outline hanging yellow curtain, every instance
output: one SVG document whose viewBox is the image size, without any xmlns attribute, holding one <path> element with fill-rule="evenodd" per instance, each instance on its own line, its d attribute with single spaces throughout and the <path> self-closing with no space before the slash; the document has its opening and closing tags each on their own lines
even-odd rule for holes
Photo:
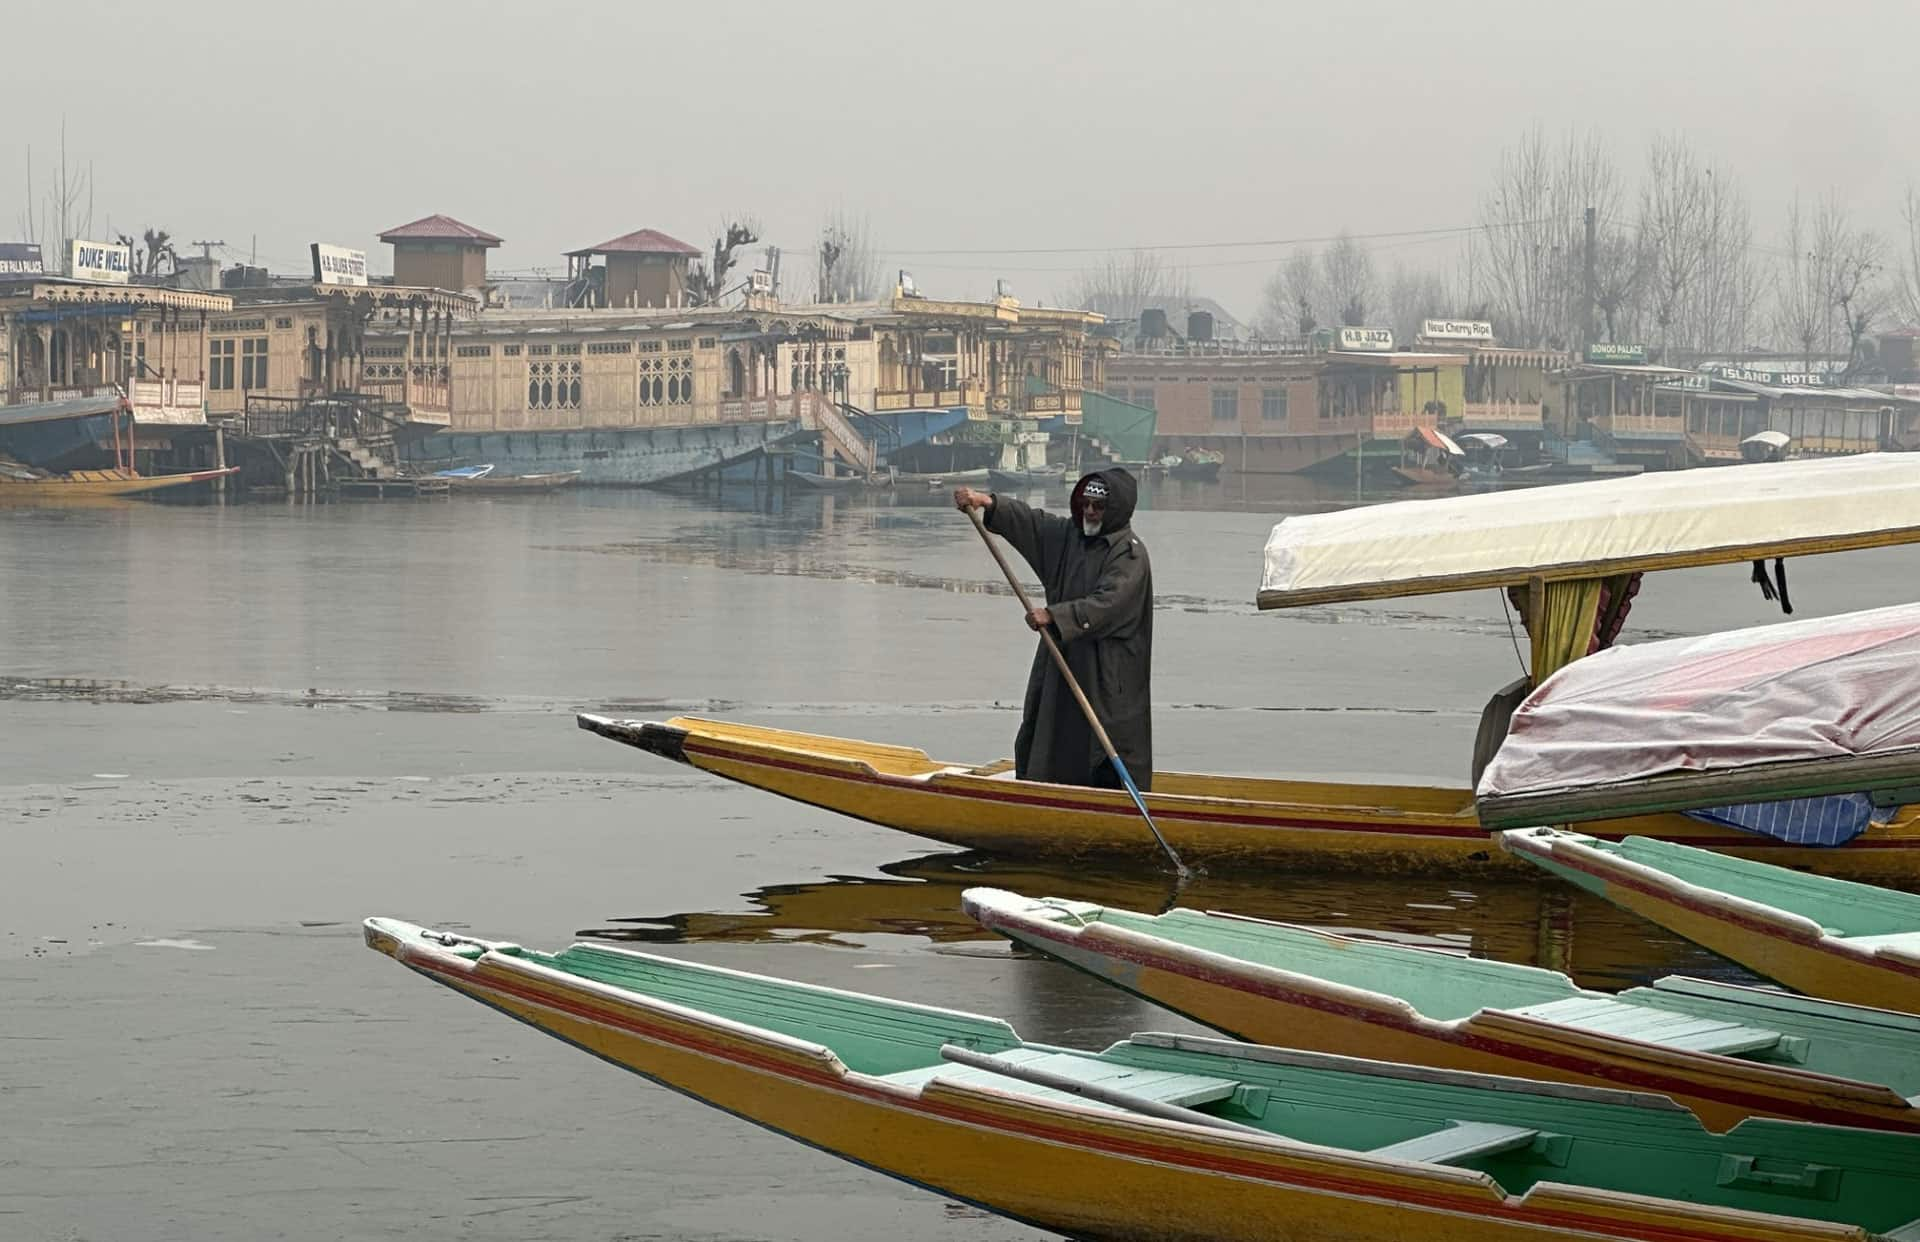
<svg viewBox="0 0 1920 1242">
<path fill-rule="evenodd" d="M 1543 602 L 1529 599 L 1535 624 L 1529 626 L 1532 649 L 1532 678 L 1536 687 L 1560 668 L 1587 655 L 1594 635 L 1602 584 L 1600 579 L 1582 579 L 1546 582 Z"/>
</svg>

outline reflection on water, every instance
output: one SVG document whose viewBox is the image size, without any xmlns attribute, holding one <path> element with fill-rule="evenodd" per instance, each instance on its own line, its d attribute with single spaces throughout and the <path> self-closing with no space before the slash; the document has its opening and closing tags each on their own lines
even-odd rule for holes
<svg viewBox="0 0 1920 1242">
<path fill-rule="evenodd" d="M 1543 967 L 1568 973 L 1584 986 L 1611 991 L 1675 973 L 1751 982 L 1745 973 L 1598 899 L 1551 880 L 1477 883 L 1469 890 L 1456 881 L 1391 877 L 1198 877 L 1177 895 L 1166 876 L 1007 860 L 965 853 L 917 857 L 882 866 L 883 877 L 835 877 L 820 881 L 765 886 L 745 895 L 752 908 L 735 912 L 689 912 L 619 918 L 577 934 L 593 938 L 640 943 L 716 942 L 753 944 L 799 942 L 854 947 L 875 936 L 912 936 L 940 945 L 994 939 L 960 912 L 960 893 L 968 887 L 986 886 L 1152 912 L 1178 905 L 1296 923 L 1345 934 Z"/>
</svg>

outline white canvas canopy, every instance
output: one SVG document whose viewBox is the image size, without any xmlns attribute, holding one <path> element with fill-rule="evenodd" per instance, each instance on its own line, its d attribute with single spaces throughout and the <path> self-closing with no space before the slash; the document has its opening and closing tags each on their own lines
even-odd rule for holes
<svg viewBox="0 0 1920 1242">
<path fill-rule="evenodd" d="M 1285 517 L 1267 541 L 1259 607 L 1275 608 L 1526 584 L 1535 576 L 1548 582 L 1920 541 L 1920 453 L 1879 453 L 1743 466 L 1735 473 L 1703 469 L 1421 501 L 1405 501 L 1336 512 Z"/>
</svg>

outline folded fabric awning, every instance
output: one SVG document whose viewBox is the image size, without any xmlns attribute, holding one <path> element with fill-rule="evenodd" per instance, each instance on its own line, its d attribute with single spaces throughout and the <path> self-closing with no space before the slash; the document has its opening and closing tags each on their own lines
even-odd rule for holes
<svg viewBox="0 0 1920 1242">
<path fill-rule="evenodd" d="M 1786 802 L 1844 794 L 1868 794 L 1882 806 L 1914 800 L 1920 789 L 1920 603 L 1693 638 L 1614 648 L 1570 664 L 1546 680 L 1515 712 L 1505 741 L 1483 773 L 1475 796 L 1481 819 L 1489 827 L 1562 823 L 1656 812 Z"/>
</svg>

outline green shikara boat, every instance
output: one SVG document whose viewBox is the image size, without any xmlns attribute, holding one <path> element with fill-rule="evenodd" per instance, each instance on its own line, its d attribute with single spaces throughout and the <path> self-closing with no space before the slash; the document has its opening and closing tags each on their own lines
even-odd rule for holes
<svg viewBox="0 0 1920 1242">
<path fill-rule="evenodd" d="M 1566 831 L 1542 828 L 1501 833 L 1502 848 L 1769 978 L 1810 995 L 1920 1015 L 1920 896 L 1819 876 L 1645 838 L 1608 842 Z"/>
<path fill-rule="evenodd" d="M 649 1079 L 806 1143 L 928 1189 L 1088 1242 L 1295 1240 L 1354 1242 L 1385 1237 L 1506 1242 L 1565 1236 L 1662 1242 L 1920 1239 L 1920 1136 L 1775 1121 L 1747 1121 L 1718 1136 L 1664 1097 L 1452 1072 L 1181 1036 L 1143 1034 L 1094 1053 L 1025 1042 L 1000 1020 L 775 979 L 628 951 L 580 944 L 553 955 L 383 919 L 367 920 L 366 942 L 421 974 Z"/>
<path fill-rule="evenodd" d="M 1228 914 L 1179 909 L 1157 916 L 1081 902 L 1028 898 L 998 889 L 973 888 L 961 897 L 964 911 L 989 930 L 1230 1035 L 1259 1043 L 1452 1069 L 1660 1093 L 1691 1109 L 1710 1129 L 1725 1130 L 1750 1117 L 1773 1117 L 1919 1133 L 1920 1017 L 1702 980 L 1669 978 L 1613 995 L 1580 989 L 1563 973 L 1369 940 Z"/>
</svg>

